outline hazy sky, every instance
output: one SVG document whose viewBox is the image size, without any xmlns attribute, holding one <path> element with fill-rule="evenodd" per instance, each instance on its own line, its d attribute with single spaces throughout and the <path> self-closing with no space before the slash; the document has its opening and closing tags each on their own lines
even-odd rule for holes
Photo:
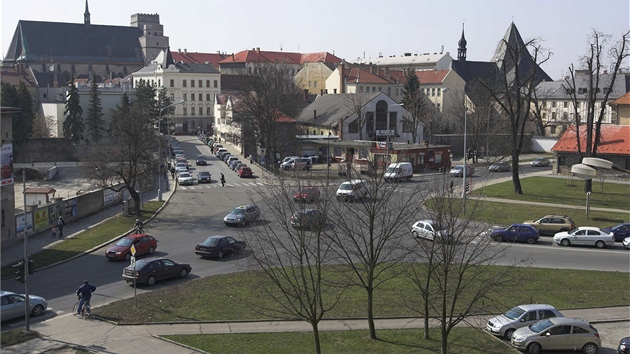
<svg viewBox="0 0 630 354">
<path fill-rule="evenodd" d="M 167 1 L 161 0 L 89 0 L 92 24 L 130 26 L 130 15 L 137 13 L 158 13 L 166 35 L 170 37 L 171 50 L 186 49 L 191 52 L 224 52 L 229 54 L 256 47 L 269 51 L 308 52 L 330 52 L 349 61 L 359 57 L 398 56 L 406 52 L 417 53 L 440 52 L 442 48 L 456 58 L 458 41 L 461 35 L 462 22 L 465 26 L 468 60 L 487 61 L 491 59 L 498 43 L 513 20 L 525 40 L 539 38 L 543 40 L 542 45 L 554 55 L 542 67 L 555 80 L 560 79 L 571 63 L 578 65 L 580 56 L 585 55 L 588 34 L 594 29 L 612 36 L 616 42 L 629 28 L 630 9 L 629 0 L 448 0 L 437 1 L 405 0 L 325 0 L 303 1 L 277 0 L 238 0 L 226 1 L 204 0 Z M 83 23 L 85 0 L 2 0 L 2 54 L 5 55 L 19 20 Z"/>
</svg>

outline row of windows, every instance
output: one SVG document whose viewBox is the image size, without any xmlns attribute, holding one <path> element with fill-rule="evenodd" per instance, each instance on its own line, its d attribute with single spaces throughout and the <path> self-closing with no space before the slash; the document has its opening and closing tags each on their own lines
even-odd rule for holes
<svg viewBox="0 0 630 354">
<path fill-rule="evenodd" d="M 183 81 L 182 79 L 182 87 L 188 87 L 188 80 L 184 79 Z M 204 87 L 210 88 L 211 86 L 211 80 L 205 80 L 205 81 L 206 86 Z M 204 80 L 201 79 L 197 80 L 199 88 L 203 87 L 203 81 Z M 211 87 L 217 88 L 218 88 L 218 80 L 213 80 L 213 86 Z M 174 79 L 170 79 L 170 87 L 175 87 L 175 81 Z M 190 82 L 190 87 L 195 87 L 195 80 L 191 79 Z M 158 86 L 160 86 L 159 84 L 158 82 Z"/>
<path fill-rule="evenodd" d="M 196 115 L 197 111 L 199 114 L 199 115 L 203 115 L 203 107 L 199 107 L 198 111 L 196 108 L 198 107 L 190 107 L 190 115 Z M 212 115 L 212 107 L 206 107 L 206 115 Z M 183 107 L 183 115 L 186 116 L 188 115 L 188 107 Z"/>
<path fill-rule="evenodd" d="M 201 93 L 198 94 L 192 93 L 190 95 L 190 101 L 195 101 L 196 99 L 199 101 L 203 101 L 203 94 Z M 211 95 L 210 93 L 206 93 L 205 96 L 206 96 L 205 100 L 207 101 L 211 101 Z M 183 93 L 182 96 L 184 97 L 182 97 L 184 101 L 188 101 L 188 95 L 187 93 Z"/>
</svg>

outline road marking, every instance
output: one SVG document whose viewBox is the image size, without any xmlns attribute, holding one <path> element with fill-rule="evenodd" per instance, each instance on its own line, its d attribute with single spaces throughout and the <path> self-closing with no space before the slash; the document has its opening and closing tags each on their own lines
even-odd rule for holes
<svg viewBox="0 0 630 354">
<path fill-rule="evenodd" d="M 179 189 L 184 190 L 196 190 L 205 189 L 222 188 L 222 187 L 220 183 L 213 183 L 211 184 L 205 184 L 190 186 L 179 186 Z M 225 187 L 223 188 L 238 187 L 255 187 L 265 185 L 261 183 L 252 182 L 250 183 L 226 183 Z"/>
</svg>

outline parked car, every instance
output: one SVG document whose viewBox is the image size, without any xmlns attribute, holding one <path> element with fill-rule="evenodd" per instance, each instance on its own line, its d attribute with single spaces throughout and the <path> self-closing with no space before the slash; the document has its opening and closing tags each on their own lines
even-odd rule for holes
<svg viewBox="0 0 630 354">
<path fill-rule="evenodd" d="M 491 172 L 507 172 L 512 170 L 512 167 L 510 163 L 506 161 L 499 161 L 489 166 L 488 170 Z"/>
<path fill-rule="evenodd" d="M 250 167 L 245 166 L 240 168 L 237 171 L 239 178 L 249 177 L 253 177 L 253 173 Z"/>
<path fill-rule="evenodd" d="M 197 155 L 196 160 L 196 165 L 207 165 L 207 159 L 205 155 Z"/>
<path fill-rule="evenodd" d="M 531 166 L 534 167 L 543 167 L 550 166 L 550 160 L 547 158 L 543 157 L 539 157 L 531 161 Z"/>
<path fill-rule="evenodd" d="M 230 169 L 233 170 L 236 165 L 241 163 L 241 161 L 237 158 L 235 159 L 230 159 L 228 164 Z"/>
<path fill-rule="evenodd" d="M 136 283 L 142 283 L 150 286 L 154 285 L 157 281 L 175 277 L 186 278 L 193 268 L 188 264 L 178 263 L 169 259 L 153 257 L 140 259 L 135 262 L 135 274 L 134 271 L 134 265 L 130 265 L 124 268 L 122 274 L 122 279 L 131 285 L 136 278 Z"/>
<path fill-rule="evenodd" d="M 584 354 L 596 354 L 601 344 L 600 336 L 596 328 L 591 325 L 588 321 L 581 319 L 562 317 L 553 317 L 541 320 L 529 326 L 518 329 L 513 333 L 511 340 L 511 344 L 518 349 L 529 353 L 536 354 L 546 350 L 570 350 L 581 349 Z"/>
<path fill-rule="evenodd" d="M 0 291 L 0 298 L 1 302 L 0 309 L 0 318 L 3 322 L 11 319 L 20 318 L 25 315 L 25 302 L 26 298 L 25 294 L 19 294 L 7 291 Z M 44 298 L 34 295 L 29 295 L 29 299 L 30 315 L 35 316 L 41 315 L 47 308 L 47 302 Z"/>
<path fill-rule="evenodd" d="M 229 226 L 236 226 L 238 225 L 243 226 L 248 223 L 253 222 L 260 218 L 261 213 L 257 206 L 252 204 L 246 205 L 241 205 L 234 208 L 229 214 L 224 217 L 224 223 Z"/>
<path fill-rule="evenodd" d="M 175 166 L 175 172 L 179 174 L 179 173 L 188 171 L 187 165 L 184 163 L 177 163 Z"/>
<path fill-rule="evenodd" d="M 320 191 L 317 187 L 313 186 L 304 186 L 294 193 L 293 200 L 297 202 L 313 202 L 320 198 Z"/>
<path fill-rule="evenodd" d="M 191 173 L 186 171 L 185 171 L 178 173 L 178 184 L 181 185 L 193 185 L 194 183 L 194 179 Z"/>
<path fill-rule="evenodd" d="M 630 249 L 630 237 L 625 238 L 622 242 L 623 246 L 627 249 Z"/>
<path fill-rule="evenodd" d="M 108 248 L 105 254 L 109 260 L 124 260 L 129 261 L 131 258 L 131 246 L 133 245 L 136 251 L 136 256 L 147 254 L 153 254 L 157 247 L 157 240 L 152 236 L 148 234 L 133 234 L 119 239 L 113 246 Z"/>
<path fill-rule="evenodd" d="M 175 155 L 176 158 L 185 158 L 185 155 L 183 151 L 176 151 L 174 155 Z"/>
<path fill-rule="evenodd" d="M 464 170 L 464 166 L 462 165 L 456 165 L 458 166 L 454 166 L 449 172 L 450 177 L 455 177 L 472 176 L 474 173 L 474 168 L 469 165 L 466 166 L 466 171 Z"/>
<path fill-rule="evenodd" d="M 297 229 L 306 229 L 310 230 L 318 228 L 324 225 L 326 221 L 326 217 L 320 210 L 314 209 L 302 209 L 294 212 L 291 217 L 290 222 L 293 227 Z"/>
<path fill-rule="evenodd" d="M 603 248 L 606 246 L 612 246 L 615 242 L 613 234 L 605 232 L 596 227 L 580 227 L 569 232 L 560 232 L 554 235 L 553 239 L 556 244 L 564 246 L 577 245 L 585 245 L 594 246 L 598 248 Z"/>
<path fill-rule="evenodd" d="M 287 163 L 293 159 L 298 158 L 300 157 L 298 156 L 288 156 L 284 158 L 282 158 L 284 159 L 278 162 L 279 166 L 283 168 Z"/>
<path fill-rule="evenodd" d="M 494 228 L 490 230 L 489 235 L 490 238 L 498 242 L 506 241 L 521 242 L 526 242 L 530 244 L 536 243 L 539 238 L 539 231 L 534 227 L 530 225 L 526 224 L 513 224 L 506 228 Z"/>
<path fill-rule="evenodd" d="M 238 158 L 238 157 L 232 155 L 232 156 L 227 157 L 229 158 L 224 159 L 224 161 L 229 167 L 230 165 L 233 161 L 239 161 Z"/>
<path fill-rule="evenodd" d="M 234 164 L 233 165 L 231 168 L 233 171 L 237 172 L 240 167 L 246 167 L 248 166 L 244 163 L 239 161 L 238 163 Z"/>
<path fill-rule="evenodd" d="M 216 148 L 215 155 L 220 158 L 221 158 L 222 155 L 229 152 L 228 151 L 226 148 L 221 147 L 217 149 Z"/>
<path fill-rule="evenodd" d="M 500 315 L 494 317 L 489 320 L 486 326 L 486 330 L 495 335 L 503 337 L 510 340 L 515 330 L 532 324 L 539 320 L 554 317 L 564 317 L 561 313 L 552 306 L 547 304 L 526 304 L 517 306 Z"/>
<path fill-rule="evenodd" d="M 201 171 L 197 173 L 197 179 L 198 183 L 211 183 L 211 174 L 207 171 Z"/>
<path fill-rule="evenodd" d="M 622 242 L 625 238 L 630 237 L 630 223 L 626 222 L 627 223 L 621 223 L 617 225 L 601 229 L 602 231 L 610 233 L 613 233 L 614 238 L 616 242 Z"/>
<path fill-rule="evenodd" d="M 188 167 L 188 160 L 184 157 L 179 157 L 175 159 L 175 164 L 179 163 L 183 163 L 184 164 Z"/>
<path fill-rule="evenodd" d="M 535 227 L 539 230 L 540 235 L 554 235 L 559 232 L 572 230 L 575 229 L 575 224 L 572 219 L 568 216 L 564 215 L 547 215 L 543 217 L 535 220 L 524 221 L 523 224 L 527 224 L 531 225 Z"/>
<path fill-rule="evenodd" d="M 442 242 L 452 242 L 453 237 L 451 233 L 443 227 L 436 223 L 431 220 L 422 220 L 415 222 L 412 226 L 412 235 L 416 238 L 422 238 L 433 241 L 434 240 Z"/>
<path fill-rule="evenodd" d="M 620 340 L 617 350 L 617 354 L 630 354 L 630 337 L 625 337 Z"/>
<path fill-rule="evenodd" d="M 200 255 L 202 258 L 207 257 L 215 257 L 219 259 L 228 254 L 235 254 L 240 252 L 247 247 L 245 241 L 238 241 L 231 237 L 227 236 L 209 236 L 204 242 L 200 243 L 195 246 L 195 254 Z"/>
</svg>

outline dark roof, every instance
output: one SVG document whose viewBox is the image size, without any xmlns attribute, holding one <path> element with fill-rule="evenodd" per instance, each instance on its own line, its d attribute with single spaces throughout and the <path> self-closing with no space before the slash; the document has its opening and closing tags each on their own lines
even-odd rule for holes
<svg viewBox="0 0 630 354">
<path fill-rule="evenodd" d="M 139 39 L 143 34 L 142 29 L 135 27 L 77 24 L 71 23 L 28 21 L 20 20 L 15 31 L 14 35 L 4 60 L 11 61 L 90 62 L 96 63 L 103 62 L 137 63 L 144 64 L 143 52 Z"/>
<path fill-rule="evenodd" d="M 454 60 L 451 63 L 452 69 L 467 83 L 479 80 L 484 81 L 489 81 L 494 79 L 498 74 L 498 70 L 497 65 L 493 62 L 466 61 Z"/>
</svg>

